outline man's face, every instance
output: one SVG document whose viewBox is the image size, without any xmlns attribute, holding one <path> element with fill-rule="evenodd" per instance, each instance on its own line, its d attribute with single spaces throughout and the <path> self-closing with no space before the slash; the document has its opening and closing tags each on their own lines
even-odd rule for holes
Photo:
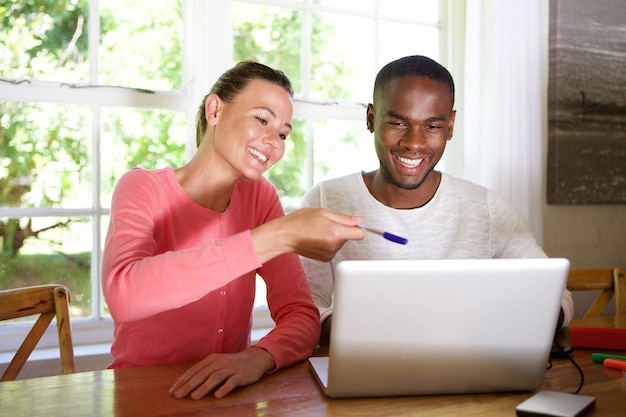
<svg viewBox="0 0 626 417">
<path fill-rule="evenodd" d="M 445 84 L 424 77 L 412 76 L 405 76 L 391 80 L 375 98 L 375 104 L 368 107 L 367 116 L 368 128 L 374 133 L 375 147 L 380 163 L 380 169 L 387 182 L 405 190 L 415 190 L 432 177 L 431 173 L 443 154 L 447 141 L 452 138 L 455 115 L 450 91 Z"/>
</svg>

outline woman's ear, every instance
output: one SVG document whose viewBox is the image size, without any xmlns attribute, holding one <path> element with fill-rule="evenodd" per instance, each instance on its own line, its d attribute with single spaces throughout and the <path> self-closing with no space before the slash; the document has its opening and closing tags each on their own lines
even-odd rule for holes
<svg viewBox="0 0 626 417">
<path fill-rule="evenodd" d="M 217 122 L 221 113 L 223 107 L 223 103 L 221 99 L 217 95 L 212 93 L 208 95 L 205 101 L 205 115 L 208 125 L 214 126 Z"/>
</svg>

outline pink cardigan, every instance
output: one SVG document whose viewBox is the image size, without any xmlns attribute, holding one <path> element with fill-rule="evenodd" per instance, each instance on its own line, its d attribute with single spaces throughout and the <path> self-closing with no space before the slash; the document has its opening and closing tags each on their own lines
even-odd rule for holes
<svg viewBox="0 0 626 417">
<path fill-rule="evenodd" d="M 254 345 L 266 349 L 274 358 L 278 369 L 309 357 L 319 340 L 319 313 L 312 301 L 307 281 L 297 254 L 285 254 L 261 265 L 253 251 L 250 229 L 284 214 L 274 186 L 266 179 L 254 182 L 243 179 L 237 183 L 228 208 L 220 213 L 199 206 L 184 192 L 171 168 L 152 171 L 136 168 L 125 174 L 119 181 L 113 194 L 110 223 L 105 246 L 102 271 L 104 295 L 114 321 L 114 340 L 111 350 L 114 360 L 110 368 L 200 360 L 209 354 L 237 352 L 249 347 L 256 272 L 266 281 L 268 305 L 276 326 L 269 334 Z"/>
</svg>

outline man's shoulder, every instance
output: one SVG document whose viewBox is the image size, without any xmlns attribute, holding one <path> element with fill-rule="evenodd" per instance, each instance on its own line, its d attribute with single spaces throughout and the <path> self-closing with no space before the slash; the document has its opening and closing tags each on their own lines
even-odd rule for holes
<svg viewBox="0 0 626 417">
<path fill-rule="evenodd" d="M 349 204 L 353 199 L 362 194 L 360 190 L 366 189 L 364 186 L 361 172 L 356 172 L 344 176 L 325 180 L 317 183 L 308 190 L 303 199 L 301 205 L 304 207 L 324 207 L 336 209 L 343 209 L 345 204 Z"/>
<path fill-rule="evenodd" d="M 472 205 L 482 206 L 486 204 L 493 210 L 501 211 L 508 214 L 511 210 L 515 210 L 512 204 L 499 193 L 484 186 L 465 179 L 444 174 L 444 180 L 442 180 L 442 188 L 447 196 L 459 200 L 461 195 L 463 203 L 467 206 Z"/>
<path fill-rule="evenodd" d="M 460 192 L 486 192 L 489 190 L 487 188 L 479 184 L 473 182 L 469 180 L 454 176 L 446 173 L 442 173 L 442 188 L 446 188 Z"/>
<path fill-rule="evenodd" d="M 351 174 L 345 175 L 342 177 L 333 178 L 321 181 L 312 186 L 307 193 L 323 194 L 326 195 L 337 193 L 345 194 L 347 189 L 348 190 L 358 186 L 359 182 L 363 182 L 363 180 L 360 172 L 354 172 Z"/>
<path fill-rule="evenodd" d="M 350 174 L 335 178 L 325 180 L 318 183 L 313 188 L 318 188 L 325 193 L 332 192 L 340 192 L 345 194 L 349 188 L 346 187 L 353 187 L 359 184 L 359 182 L 362 182 L 362 172 L 355 172 Z"/>
</svg>

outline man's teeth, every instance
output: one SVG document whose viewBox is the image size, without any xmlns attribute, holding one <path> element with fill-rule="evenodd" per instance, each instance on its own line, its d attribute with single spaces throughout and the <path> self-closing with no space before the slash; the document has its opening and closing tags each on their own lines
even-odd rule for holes
<svg viewBox="0 0 626 417">
<path fill-rule="evenodd" d="M 248 148 L 248 151 L 264 162 L 266 162 L 268 158 L 264 155 L 258 151 L 254 149 L 250 148 Z"/>
<path fill-rule="evenodd" d="M 408 167 L 413 168 L 417 167 L 422 161 L 424 159 L 411 159 L 400 157 L 401 156 L 396 156 L 399 161 L 404 165 Z"/>
</svg>

